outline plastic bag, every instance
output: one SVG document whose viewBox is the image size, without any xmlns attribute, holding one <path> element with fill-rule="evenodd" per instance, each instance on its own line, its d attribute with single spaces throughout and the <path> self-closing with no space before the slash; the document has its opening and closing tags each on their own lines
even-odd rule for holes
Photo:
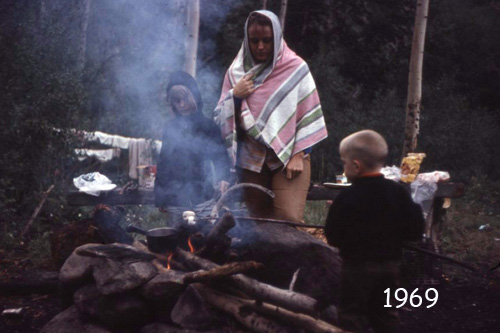
<svg viewBox="0 0 500 333">
<path fill-rule="evenodd" d="M 426 153 L 408 153 L 408 156 L 403 158 L 401 166 L 401 181 L 406 183 L 410 183 L 414 181 L 419 173 L 420 165 L 425 157 L 426 157 Z"/>
<path fill-rule="evenodd" d="M 411 194 L 413 201 L 421 206 L 425 218 L 426 218 L 432 207 L 433 202 L 435 193 L 438 187 L 436 183 L 431 181 L 427 181 L 417 177 L 415 181 L 411 183 Z"/>
<path fill-rule="evenodd" d="M 390 179 L 396 181 L 400 181 L 401 175 L 401 169 L 398 167 L 394 165 L 391 167 L 389 167 L 387 166 L 381 169 L 381 173 L 383 174 L 385 178 Z"/>
<path fill-rule="evenodd" d="M 84 192 L 90 195 L 99 196 L 101 191 L 108 191 L 113 190 L 117 186 L 114 184 L 112 184 L 111 180 L 106 177 L 98 172 L 92 172 L 94 173 L 83 174 L 78 177 L 73 179 L 74 186 L 78 188 L 80 192 Z"/>
</svg>

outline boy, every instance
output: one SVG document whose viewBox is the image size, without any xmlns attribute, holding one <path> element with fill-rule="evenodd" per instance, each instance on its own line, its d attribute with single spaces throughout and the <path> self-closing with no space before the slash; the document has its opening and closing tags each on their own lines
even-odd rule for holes
<svg viewBox="0 0 500 333">
<path fill-rule="evenodd" d="M 402 253 L 402 246 L 405 241 L 419 240 L 423 232 L 424 220 L 420 206 L 413 202 L 410 195 L 402 185 L 387 179 L 380 173 L 388 153 L 388 147 L 383 137 L 375 131 L 365 130 L 350 135 L 342 140 L 339 148 L 340 156 L 344 166 L 345 175 L 352 184 L 339 195 L 330 209 L 326 222 L 325 233 L 329 244 L 339 248 L 343 263 L 341 299 L 339 309 L 340 326 L 346 330 L 358 332 L 364 329 L 364 320 L 367 319 L 375 332 L 399 332 L 399 317 L 395 307 L 384 307 L 387 301 L 384 292 L 389 287 L 392 294 L 398 287 L 400 270 L 399 265 Z"/>
</svg>

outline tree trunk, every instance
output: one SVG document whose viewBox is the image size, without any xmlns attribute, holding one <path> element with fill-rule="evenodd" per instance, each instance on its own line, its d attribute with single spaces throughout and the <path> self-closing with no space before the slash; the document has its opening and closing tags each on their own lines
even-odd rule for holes
<svg viewBox="0 0 500 333">
<path fill-rule="evenodd" d="M 185 66 L 184 64 L 185 71 L 195 78 L 196 75 L 196 69 L 197 55 L 198 43 L 199 27 L 200 9 L 200 5 L 199 0 L 189 0 L 187 14 L 187 35 L 185 57 Z"/>
<path fill-rule="evenodd" d="M 417 145 L 417 136 L 419 132 L 419 124 L 422 89 L 422 73 L 425 37 L 429 4 L 429 0 L 417 0 L 416 16 L 413 36 L 409 72 L 408 94 L 406 110 L 405 132 L 403 152 L 403 158 L 410 152 L 414 152 Z"/>
<path fill-rule="evenodd" d="M 78 73 L 82 73 L 85 66 L 86 42 L 87 44 L 87 31 L 90 12 L 90 6 L 91 0 L 82 0 L 82 15 L 80 25 L 80 32 L 78 49 L 77 66 Z"/>
<path fill-rule="evenodd" d="M 262 3 L 262 9 L 267 9 L 267 0 L 263 0 Z"/>
<path fill-rule="evenodd" d="M 281 0 L 281 6 L 279 15 L 282 32 L 284 35 L 285 25 L 285 21 L 287 9 L 288 0 Z"/>
</svg>

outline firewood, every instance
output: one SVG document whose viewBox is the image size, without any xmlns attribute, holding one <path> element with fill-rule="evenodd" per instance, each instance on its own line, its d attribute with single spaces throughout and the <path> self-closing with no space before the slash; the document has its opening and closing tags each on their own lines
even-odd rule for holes
<svg viewBox="0 0 500 333">
<path fill-rule="evenodd" d="M 23 277 L 18 277 L 14 279 L 8 281 L 0 282 L 0 295 L 6 296 L 9 295 L 25 295 L 40 294 L 44 295 L 49 294 L 57 294 L 59 281 L 57 272 L 50 272 L 52 273 L 37 274 L 37 276 L 33 276 L 25 278 Z"/>
<path fill-rule="evenodd" d="M 245 272 L 258 269 L 264 266 L 263 265 L 254 261 L 248 261 L 246 262 L 237 262 L 229 264 L 214 268 L 210 270 L 203 270 L 187 273 L 185 274 L 184 283 L 205 282 Z"/>
<path fill-rule="evenodd" d="M 304 313 L 315 317 L 319 314 L 316 309 L 317 301 L 309 296 L 291 291 L 285 290 L 263 283 L 251 278 L 239 274 L 227 278 L 228 284 L 233 287 L 242 291 L 252 297 L 260 301 L 264 301 L 284 308 L 296 312 Z M 174 258 L 182 262 L 188 262 L 203 269 L 208 270 L 218 267 L 218 265 L 214 263 L 178 248 L 174 254 Z M 322 312 L 324 319 L 330 322 L 336 322 L 337 318 L 337 312 L 335 306 L 331 306 Z"/>
<path fill-rule="evenodd" d="M 229 230 L 235 226 L 235 222 L 234 218 L 231 213 L 226 213 L 219 222 L 216 223 L 210 231 L 206 238 L 204 246 L 197 252 L 200 256 L 204 258 L 208 258 L 215 262 L 223 262 L 226 251 L 230 248 L 231 243 L 231 239 L 226 234 Z"/>
<path fill-rule="evenodd" d="M 232 316 L 247 328 L 255 332 L 272 333 L 288 333 L 295 331 L 272 320 L 264 317 L 252 310 L 245 307 L 246 303 L 241 299 L 222 293 L 200 284 L 194 284 L 199 294 L 212 306 Z"/>
<path fill-rule="evenodd" d="M 257 312 L 277 318 L 286 323 L 292 323 L 295 327 L 299 327 L 308 332 L 340 333 L 345 331 L 322 320 L 316 319 L 310 316 L 304 314 L 292 312 L 283 308 L 265 303 L 248 300 L 241 300 L 247 307 Z"/>
</svg>

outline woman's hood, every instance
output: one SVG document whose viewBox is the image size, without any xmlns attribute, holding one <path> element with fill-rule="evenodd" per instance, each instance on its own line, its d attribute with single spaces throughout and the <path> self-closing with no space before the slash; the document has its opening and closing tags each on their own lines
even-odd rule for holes
<svg viewBox="0 0 500 333">
<path fill-rule="evenodd" d="M 246 71 L 252 68 L 256 68 L 257 70 L 254 81 L 256 85 L 262 83 L 276 65 L 277 61 L 281 58 L 283 52 L 284 42 L 282 34 L 282 29 L 278 17 L 270 11 L 266 10 L 258 10 L 251 13 L 246 20 L 244 30 L 244 62 Z M 272 24 L 274 43 L 273 58 L 271 63 L 267 62 L 262 64 L 263 68 L 256 63 L 255 62 L 251 54 L 248 37 L 248 19 L 252 13 L 258 13 L 268 18 Z"/>
<path fill-rule="evenodd" d="M 192 76 L 187 73 L 183 71 L 176 71 L 171 74 L 168 86 L 167 87 L 167 95 L 173 86 L 180 85 L 187 87 L 191 92 L 196 103 L 197 107 L 197 111 L 201 113 L 203 109 L 203 104 L 201 94 L 198 87 L 196 80 Z"/>
</svg>

